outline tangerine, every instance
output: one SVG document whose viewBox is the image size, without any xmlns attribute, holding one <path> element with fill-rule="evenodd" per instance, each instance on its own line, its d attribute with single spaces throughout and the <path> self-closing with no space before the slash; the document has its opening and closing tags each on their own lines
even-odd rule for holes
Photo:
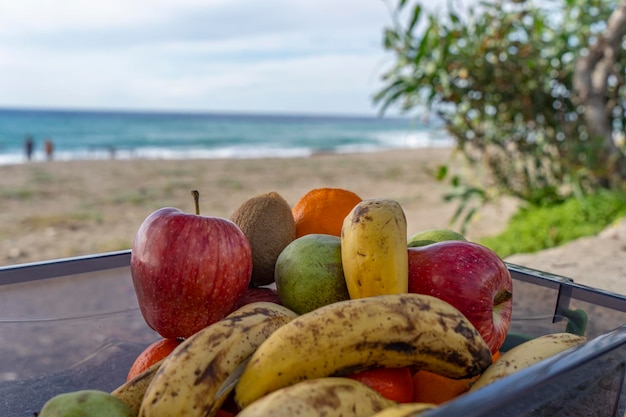
<svg viewBox="0 0 626 417">
<path fill-rule="evenodd" d="M 453 399 L 469 390 L 472 384 L 478 377 L 462 379 L 453 379 L 431 372 L 424 370 L 420 370 L 413 375 L 414 396 L 412 401 L 416 402 L 436 404 L 440 404 Z"/>
<path fill-rule="evenodd" d="M 297 201 L 292 210 L 296 226 L 296 238 L 309 234 L 325 234 L 341 236 L 341 231 L 344 219 L 356 205 L 362 201 L 361 197 L 351 191 L 345 189 L 324 187 L 313 189 L 308 192 Z"/>
<path fill-rule="evenodd" d="M 419 370 L 413 376 L 414 395 L 413 402 L 419 402 L 437 404 L 441 404 L 447 401 L 451 400 L 468 391 L 474 382 L 478 379 L 480 375 L 471 378 L 461 379 L 453 379 L 431 372 L 423 370 Z M 496 352 L 492 357 L 492 363 L 496 361 L 500 356 L 500 352 Z"/>
<path fill-rule="evenodd" d="M 368 386 L 376 391 L 386 398 L 401 403 L 408 403 L 413 401 L 414 393 L 413 379 L 409 367 L 400 367 L 398 368 L 379 368 L 363 371 L 348 375 L 347 377 L 354 379 Z"/>
<path fill-rule="evenodd" d="M 182 341 L 181 339 L 161 339 L 155 342 L 154 342 L 142 351 L 137 357 L 131 366 L 127 375 L 127 381 L 128 381 L 140 374 L 154 364 L 169 355 Z"/>
</svg>

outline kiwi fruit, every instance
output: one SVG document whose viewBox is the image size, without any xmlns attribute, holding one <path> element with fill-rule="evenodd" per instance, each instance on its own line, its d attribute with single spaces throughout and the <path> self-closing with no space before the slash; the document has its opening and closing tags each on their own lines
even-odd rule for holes
<svg viewBox="0 0 626 417">
<path fill-rule="evenodd" d="M 264 286 L 274 282 L 274 271 L 277 258 L 285 247 L 295 239 L 295 223 L 291 209 L 286 200 L 276 192 L 271 192 L 257 195 L 243 202 L 233 213 L 229 219 L 239 227 L 249 240 L 252 251 L 253 267 L 251 279 L 251 286 Z"/>
</svg>

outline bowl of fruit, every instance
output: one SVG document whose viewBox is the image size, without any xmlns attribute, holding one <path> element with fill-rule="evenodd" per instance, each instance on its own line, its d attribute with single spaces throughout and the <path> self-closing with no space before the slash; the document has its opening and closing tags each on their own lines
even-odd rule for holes
<svg viewBox="0 0 626 417">
<path fill-rule="evenodd" d="M 477 406 L 495 408 L 491 401 L 519 404 L 499 393 L 522 399 L 524 383 L 540 394 L 540 388 L 575 371 L 563 364 L 604 364 L 598 369 L 623 369 L 626 329 L 616 328 L 610 343 L 588 339 L 583 328 L 570 325 L 532 331 L 532 326 L 548 316 L 520 305 L 543 297 L 540 288 L 557 288 L 551 320 L 572 309 L 564 302 L 577 293 L 599 295 L 592 289 L 580 288 L 567 279 L 541 277 L 506 264 L 495 252 L 450 230 L 435 229 L 409 234 L 401 203 L 387 198 L 360 199 L 343 190 L 322 189 L 305 195 L 293 208 L 275 191 L 246 200 L 229 218 L 206 216 L 169 207 L 154 211 L 139 227 L 131 250 L 107 255 L 122 261 L 113 268 L 99 266 L 100 256 L 68 262 L 87 264 L 85 272 L 0 285 L 0 299 L 8 300 L 1 316 L 2 338 L 0 353 L 12 359 L 0 374 L 0 391 L 12 416 L 37 414 L 41 417 L 82 415 L 114 417 L 352 415 L 358 416 L 425 415 L 456 415 L 453 408 L 475 403 L 474 415 L 488 415 Z M 626 408 L 622 388 L 609 385 L 607 392 L 617 396 L 616 409 Z M 553 395 L 534 404 L 550 410 L 561 397 Z M 15 267 L 0 270 L 0 281 L 16 273 Z M 527 292 L 517 281 L 531 282 L 536 287 Z M 53 268 L 52 264 L 22 267 L 26 270 Z M 586 315 L 579 312 L 570 317 L 579 317 L 586 325 Z M 610 302 L 626 310 L 619 298 Z"/>
</svg>

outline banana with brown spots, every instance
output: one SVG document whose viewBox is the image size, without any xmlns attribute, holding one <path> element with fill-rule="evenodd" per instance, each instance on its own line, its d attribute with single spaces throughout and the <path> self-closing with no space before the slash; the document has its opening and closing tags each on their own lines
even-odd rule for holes
<svg viewBox="0 0 626 417">
<path fill-rule="evenodd" d="M 110 393 L 114 396 L 120 399 L 128 405 L 134 412 L 136 414 L 138 413 L 146 391 L 148 387 L 164 360 L 164 358 L 152 365 L 135 377 L 121 385 Z"/>
<path fill-rule="evenodd" d="M 485 370 L 485 371 L 475 382 L 470 389 L 472 391 L 479 389 L 502 378 L 573 347 L 580 345 L 586 341 L 586 337 L 564 332 L 543 335 L 522 343 L 501 354 L 500 358 Z"/>
<path fill-rule="evenodd" d="M 259 398 L 276 390 L 304 380 L 332 376 L 341 376 L 376 367 L 394 367 L 413 366 L 453 378 L 466 378 L 478 375 L 490 365 L 492 356 L 488 347 L 478 332 L 461 312 L 445 301 L 428 295 L 407 293 L 378 296 L 349 300 L 327 305 L 300 316 L 274 332 L 253 354 L 235 388 L 235 400 L 242 409 Z"/>
<path fill-rule="evenodd" d="M 349 294 L 351 299 L 387 294 L 399 294 L 408 292 L 408 262 L 407 239 L 407 224 L 405 214 L 400 204 L 395 200 L 383 198 L 366 199 L 356 205 L 344 219 L 341 235 L 341 255 L 344 274 Z"/>
<path fill-rule="evenodd" d="M 332 377 L 307 380 L 278 390 L 257 400 L 238 413 L 237 417 L 291 417 L 295 416 L 302 417 L 368 417 L 386 408 L 396 404 L 361 382 L 348 378 Z"/>
<path fill-rule="evenodd" d="M 234 387 L 227 382 L 236 374 L 237 369 L 245 364 L 257 347 L 275 331 L 295 318 L 297 314 L 278 304 L 267 302 L 255 302 L 243 306 L 225 318 L 201 330 L 178 345 L 163 362 L 146 390 L 139 412 L 139 417 L 207 417 L 215 415 Z"/>
<path fill-rule="evenodd" d="M 437 407 L 437 404 L 421 403 L 401 403 L 387 408 L 377 413 L 370 416 L 371 417 L 418 417 L 424 413 Z"/>
</svg>

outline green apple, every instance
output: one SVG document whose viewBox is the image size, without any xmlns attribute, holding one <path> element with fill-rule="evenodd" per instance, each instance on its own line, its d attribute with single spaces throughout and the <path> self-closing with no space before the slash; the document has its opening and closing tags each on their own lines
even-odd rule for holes
<svg viewBox="0 0 626 417">
<path fill-rule="evenodd" d="M 416 247 L 425 246 L 429 244 L 445 241 L 453 240 L 454 241 L 467 241 L 467 239 L 460 233 L 447 229 L 429 229 L 417 233 L 409 237 L 408 242 L 408 247 Z"/>
<path fill-rule="evenodd" d="M 107 392 L 96 390 L 81 390 L 70 392 L 57 395 L 48 400 L 38 414 L 38 417 L 135 417 L 135 414 L 129 406 L 121 400 Z"/>
<path fill-rule="evenodd" d="M 284 306 L 299 314 L 303 314 L 325 305 L 349 299 L 349 295 L 345 280 L 341 259 L 341 237 L 324 234 L 308 234 L 296 239 L 286 246 L 278 256 L 275 267 L 275 281 L 278 294 L 281 301 Z"/>
</svg>

